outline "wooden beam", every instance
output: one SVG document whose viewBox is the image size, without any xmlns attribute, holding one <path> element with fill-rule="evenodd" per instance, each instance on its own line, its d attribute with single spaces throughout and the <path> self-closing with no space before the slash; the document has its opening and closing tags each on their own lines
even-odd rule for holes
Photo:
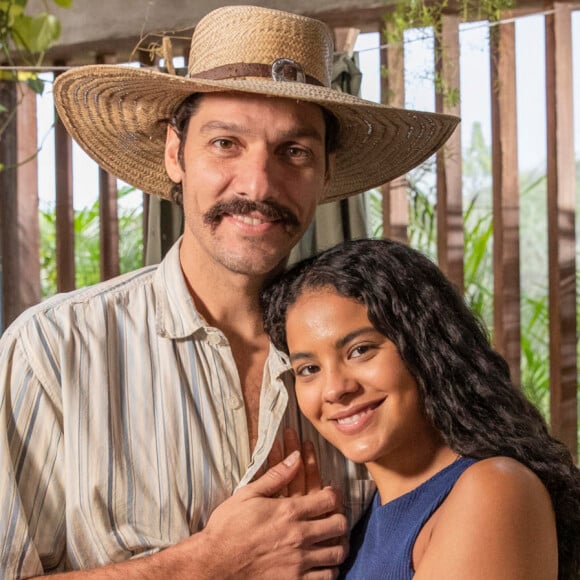
<svg viewBox="0 0 580 580">
<path fill-rule="evenodd" d="M 0 140 L 1 158 L 5 168 L 0 173 L 0 206 L 2 257 L 2 269 L 3 323 L 7 327 L 23 310 L 41 301 L 38 185 L 36 95 L 25 83 L 3 82 L 0 86 L 0 101 L 9 111 L 1 115 L 3 122 L 8 121 Z"/>
<path fill-rule="evenodd" d="M 576 457 L 578 452 L 577 435 L 577 379 L 575 229 L 575 170 L 573 124 L 572 41 L 570 4 L 555 2 L 553 6 L 555 13 L 545 16 L 546 36 L 547 135 L 548 154 L 547 167 L 549 290 L 551 405 L 551 425 L 554 436 L 563 441 Z"/>
<path fill-rule="evenodd" d="M 520 269 L 519 246 L 519 188 L 518 171 L 515 38 L 515 23 L 507 23 L 490 29 L 491 92 L 492 144 L 493 212 L 494 325 L 493 330 L 494 346 L 507 361 L 514 384 L 520 386 L 521 380 L 520 362 L 521 358 L 520 329 Z"/>
<path fill-rule="evenodd" d="M 437 155 L 437 242 L 438 260 L 440 268 L 462 293 L 464 286 L 464 242 L 462 200 L 462 175 L 461 134 L 458 127 Z M 459 28 L 460 16 L 453 14 L 443 14 L 441 22 L 440 34 L 436 34 L 436 55 L 435 69 L 440 81 L 439 88 L 436 92 L 436 112 L 460 116 L 459 91 Z"/>
<path fill-rule="evenodd" d="M 57 288 L 58 292 L 66 292 L 75 288 L 75 255 L 73 189 L 72 140 L 55 110 L 55 171 L 56 193 L 56 248 Z M 65 62 L 61 61 L 54 64 L 64 67 Z"/>
<path fill-rule="evenodd" d="M 117 179 L 103 169 L 99 167 L 99 201 L 100 223 L 100 274 L 103 281 L 120 274 L 119 241 L 118 206 Z M 97 64 L 116 64 L 116 55 L 109 54 L 102 54 L 97 56 Z"/>
<path fill-rule="evenodd" d="M 409 204 L 406 178 L 402 176 L 382 186 L 383 237 L 400 241 L 404 243 L 408 243 Z M 405 102 L 404 55 L 404 48 L 402 43 L 398 44 L 395 43 L 380 51 L 381 77 L 381 103 L 396 107 L 404 108 Z M 393 25 L 388 24 L 387 29 Z"/>
<path fill-rule="evenodd" d="M 334 29 L 334 36 L 335 52 L 342 52 L 352 56 L 354 51 L 354 47 L 360 31 L 359 29 L 350 27 L 338 27 Z"/>
</svg>

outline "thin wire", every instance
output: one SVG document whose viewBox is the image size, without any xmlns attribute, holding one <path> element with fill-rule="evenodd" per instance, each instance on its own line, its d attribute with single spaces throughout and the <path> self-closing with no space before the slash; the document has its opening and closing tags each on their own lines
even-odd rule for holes
<svg viewBox="0 0 580 580">
<path fill-rule="evenodd" d="M 545 16 L 554 14 L 557 10 L 551 9 L 543 11 L 531 13 L 526 15 L 507 18 L 492 22 L 485 21 L 480 24 L 466 24 L 467 30 L 475 30 L 481 28 L 490 28 L 505 24 L 510 24 L 527 17 L 536 16 Z M 64 71 L 76 68 L 81 65 L 69 66 L 20 66 L 0 65 L 0 71 L 9 70 L 9 71 L 34 72 L 53 72 Z M 382 44 L 377 47 L 372 47 L 359 50 L 355 52 L 362 53 L 371 51 L 382 50 L 392 47 L 401 46 L 404 44 L 409 44 L 424 39 L 420 37 L 404 41 Z M 190 40 L 190 37 L 170 36 L 170 38 L 177 39 Z M 158 36 L 162 39 L 163 35 L 158 33 L 149 33 L 149 36 Z"/>
<path fill-rule="evenodd" d="M 474 30 L 482 28 L 486 28 L 490 29 L 493 27 L 505 24 L 510 24 L 522 19 L 534 16 L 544 16 L 553 14 L 557 11 L 554 9 L 531 13 L 526 15 L 507 18 L 492 22 L 484 21 L 480 24 L 475 24 L 465 23 L 466 30 Z M 399 47 L 405 44 L 410 44 L 424 39 L 424 37 L 419 37 L 417 38 L 413 38 L 408 40 L 382 44 L 377 47 L 372 47 L 359 50 L 355 52 L 362 53 L 371 51 L 382 50 L 394 47 Z"/>
</svg>

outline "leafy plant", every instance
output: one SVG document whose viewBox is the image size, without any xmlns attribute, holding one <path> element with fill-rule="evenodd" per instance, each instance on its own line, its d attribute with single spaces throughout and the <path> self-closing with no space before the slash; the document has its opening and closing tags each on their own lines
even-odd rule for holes
<svg viewBox="0 0 580 580">
<path fill-rule="evenodd" d="M 409 29 L 432 29 L 435 41 L 434 46 L 435 60 L 438 64 L 446 62 L 445 45 L 442 41 L 442 17 L 451 6 L 460 16 L 463 22 L 470 20 L 486 20 L 493 22 L 499 21 L 502 12 L 513 8 L 515 0 L 458 0 L 454 2 L 447 0 L 399 0 L 394 7 L 385 14 L 383 34 L 384 40 L 389 44 L 399 43 L 403 42 L 405 31 Z M 453 106 L 458 103 L 460 96 L 457 87 L 449 87 L 435 66 L 434 83 L 436 93 L 442 96 L 447 105 Z"/>
<path fill-rule="evenodd" d="M 48 11 L 48 1 L 44 0 L 45 11 L 37 15 L 32 16 L 26 13 L 28 0 L 0 0 L 0 47 L 5 65 L 11 66 L 39 66 L 43 60 L 44 54 L 58 39 L 61 33 L 60 21 Z M 25 78 L 27 82 L 36 93 L 42 93 L 42 83 L 34 73 L 28 74 Z M 63 8 L 71 8 L 73 0 L 51 0 L 54 4 Z M 16 72 L 10 72 L 2 76 L 4 80 L 23 80 Z"/>
<path fill-rule="evenodd" d="M 100 232 L 99 202 L 95 201 L 92 205 L 74 212 L 75 252 L 75 281 L 77 288 L 99 282 L 100 278 L 99 259 L 100 253 L 99 230 Z M 142 207 L 126 209 L 119 205 L 120 255 L 120 269 L 122 273 L 136 269 L 143 265 Z M 54 258 L 56 250 L 56 228 L 54 207 L 40 210 L 41 256 L 41 280 L 43 297 L 49 296 L 57 292 L 57 279 L 56 264 Z M 134 188 L 128 186 L 119 190 L 119 200 L 133 192 Z"/>
</svg>

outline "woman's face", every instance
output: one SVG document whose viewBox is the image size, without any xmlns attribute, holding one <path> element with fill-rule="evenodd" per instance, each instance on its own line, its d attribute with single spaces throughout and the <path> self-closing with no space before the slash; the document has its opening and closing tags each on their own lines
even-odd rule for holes
<svg viewBox="0 0 580 580">
<path fill-rule="evenodd" d="M 296 375 L 296 393 L 301 410 L 319 432 L 351 460 L 361 463 L 377 463 L 390 466 L 405 465 L 413 448 L 426 443 L 425 437 L 432 441 L 435 435 L 423 414 L 416 382 L 405 366 L 394 344 L 374 328 L 368 318 L 366 307 L 355 300 L 343 297 L 331 288 L 306 290 L 288 310 L 286 326 L 291 363 Z"/>
</svg>

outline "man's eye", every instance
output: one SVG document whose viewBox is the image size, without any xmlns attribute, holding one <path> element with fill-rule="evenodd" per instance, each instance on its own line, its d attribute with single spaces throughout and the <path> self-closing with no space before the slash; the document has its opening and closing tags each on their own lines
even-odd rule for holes
<svg viewBox="0 0 580 580">
<path fill-rule="evenodd" d="M 307 149 L 300 147 L 295 146 L 291 146 L 286 149 L 287 156 L 293 159 L 309 159 L 311 156 L 311 152 Z"/>
<path fill-rule="evenodd" d="M 220 138 L 213 141 L 212 144 L 219 149 L 228 150 L 226 149 L 231 149 L 234 145 L 233 141 L 229 139 L 221 138 Z"/>
</svg>

